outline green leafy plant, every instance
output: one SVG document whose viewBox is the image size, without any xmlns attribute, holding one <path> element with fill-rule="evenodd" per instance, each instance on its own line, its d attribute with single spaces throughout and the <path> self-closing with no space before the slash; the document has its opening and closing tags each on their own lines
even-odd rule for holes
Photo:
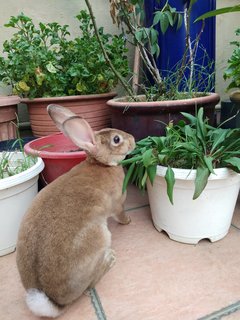
<svg viewBox="0 0 240 320">
<path fill-rule="evenodd" d="M 19 127 L 19 120 L 17 116 L 17 125 L 15 122 L 14 124 L 16 127 L 16 133 L 17 137 L 13 143 L 8 145 L 8 149 L 11 151 L 2 151 L 0 154 L 0 179 L 4 179 L 4 178 L 12 176 L 22 172 L 28 169 L 34 165 L 37 161 L 37 158 L 29 155 L 25 154 L 24 149 L 23 140 L 20 136 Z M 16 153 L 20 153 L 20 157 L 16 157 Z"/>
<path fill-rule="evenodd" d="M 204 189 L 207 183 L 209 175 L 214 173 L 214 168 L 228 167 L 237 172 L 240 172 L 240 128 L 234 129 L 224 129 L 220 127 L 215 128 L 209 125 L 207 119 L 203 119 L 203 108 L 200 108 L 196 116 L 186 113 L 181 113 L 187 121 L 182 120 L 174 126 L 171 122 L 166 128 L 166 136 L 152 137 L 148 137 L 137 142 L 135 150 L 130 155 L 128 159 L 121 161 L 123 165 L 129 167 L 124 181 L 123 190 L 126 190 L 128 183 L 135 183 L 140 189 L 144 189 L 148 178 L 152 184 L 156 175 L 157 165 L 166 166 L 167 168 L 165 178 L 167 183 L 168 197 L 173 204 L 173 190 L 175 181 L 173 168 L 192 169 L 196 169 L 195 189 L 193 199 L 197 199 Z"/>
<path fill-rule="evenodd" d="M 219 8 L 215 10 L 210 11 L 202 15 L 195 20 L 197 21 L 202 20 L 208 18 L 213 17 L 224 14 L 228 13 L 239 12 L 240 10 L 240 5 L 236 5 L 234 6 Z"/>
<path fill-rule="evenodd" d="M 3 179 L 7 177 L 13 176 L 22 172 L 28 169 L 34 165 L 37 161 L 37 158 L 29 155 L 26 155 L 24 151 L 23 141 L 20 137 L 19 131 L 17 125 L 17 138 L 10 147 L 9 149 L 15 151 L 4 151 L 0 152 L 0 179 Z M 20 153 L 20 157 L 16 157 L 16 153 Z"/>
<path fill-rule="evenodd" d="M 137 100 L 136 94 L 140 93 L 145 95 L 147 101 L 166 100 L 173 100 L 199 96 L 199 90 L 204 97 L 212 89 L 214 81 L 214 72 L 209 76 L 209 80 L 204 88 L 202 81 L 203 75 L 206 71 L 206 66 L 196 61 L 197 52 L 199 48 L 199 43 L 202 32 L 203 33 L 205 24 L 203 19 L 199 33 L 194 42 L 191 38 L 191 17 L 194 6 L 197 0 L 192 0 L 184 1 L 184 11 L 179 11 L 170 5 L 168 0 L 160 1 L 161 7 L 155 10 L 154 14 L 153 21 L 146 25 L 145 12 L 145 0 L 132 0 L 128 1 L 122 0 L 110 0 L 110 13 L 114 23 L 116 23 L 123 32 L 129 44 L 136 48 L 140 56 L 143 67 L 142 70 L 145 80 L 149 74 L 152 79 L 151 83 L 144 81 L 140 84 L 134 82 L 134 89 L 121 76 L 119 79 L 131 98 L 130 100 Z M 165 70 L 159 70 L 157 63 L 157 58 L 161 53 L 161 49 L 158 42 L 158 37 L 161 32 L 163 36 L 170 27 L 177 30 L 184 24 L 186 35 L 184 42 L 185 49 L 182 57 L 173 70 L 168 70 L 167 76 Z M 96 23 L 92 8 L 89 0 L 85 0 L 89 10 L 93 23 L 96 35 L 98 34 Z M 107 61 L 108 55 L 106 51 L 104 55 Z M 99 42 L 101 43 L 100 37 L 98 37 Z M 185 95 L 181 93 L 185 90 Z M 103 51 L 105 47 L 101 46 Z M 209 65 L 213 62 L 209 61 Z"/>
<path fill-rule="evenodd" d="M 240 88 L 240 41 L 238 40 L 230 42 L 230 44 L 235 46 L 231 56 L 228 61 L 228 66 L 224 73 L 224 80 L 231 79 L 231 81 L 227 88 L 227 90 L 235 88 Z M 240 28 L 235 31 L 237 36 L 240 36 Z"/>
<path fill-rule="evenodd" d="M 87 12 L 83 10 L 76 17 L 80 24 L 80 29 L 81 35 L 75 39 L 71 39 L 67 25 L 61 25 L 57 22 L 47 23 L 40 22 L 38 26 L 33 23 L 32 19 L 22 13 L 16 17 L 12 16 L 9 21 L 5 26 L 16 29 L 16 31 L 10 40 L 6 40 L 3 45 L 4 56 L 0 57 L 0 80 L 7 85 L 12 85 L 14 93 L 24 97 L 33 98 L 102 93 L 108 92 L 117 85 L 118 79 L 109 66 L 105 61 L 102 51 L 96 37 L 90 17 Z M 128 74 L 128 62 L 124 40 L 122 36 L 112 35 L 104 33 L 103 28 L 99 28 L 98 31 L 104 47 L 111 61 L 120 74 L 124 77 Z"/>
<path fill-rule="evenodd" d="M 36 158 L 26 155 L 23 153 L 21 153 L 22 157 L 16 160 L 16 152 L 18 151 L 12 152 L 8 151 L 4 151 L 0 153 L 0 179 L 3 179 L 7 177 L 13 176 L 22 172 L 28 169 L 33 166 L 36 162 Z"/>
</svg>

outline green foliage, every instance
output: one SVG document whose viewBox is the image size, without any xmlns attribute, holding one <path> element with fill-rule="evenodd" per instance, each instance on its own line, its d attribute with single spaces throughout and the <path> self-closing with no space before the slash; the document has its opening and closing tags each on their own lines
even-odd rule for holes
<svg viewBox="0 0 240 320">
<path fill-rule="evenodd" d="M 240 41 L 238 40 L 230 42 L 230 44 L 235 46 L 231 57 L 229 58 L 228 62 L 228 66 L 225 72 L 224 73 L 224 79 L 231 79 L 231 81 L 227 88 L 227 89 L 240 88 Z M 235 33 L 236 33 L 237 36 L 240 36 L 240 29 L 237 29 Z"/>
<path fill-rule="evenodd" d="M 214 91 L 215 79 L 215 72 L 209 73 L 209 70 L 213 70 L 213 64 L 204 49 L 203 52 L 203 58 L 200 65 L 195 61 L 193 70 L 188 63 L 185 64 L 183 60 L 179 61 L 176 66 L 175 66 L 170 70 L 165 71 L 166 75 L 164 79 L 164 82 L 160 88 L 158 85 L 148 85 L 145 80 L 146 85 L 140 85 L 140 87 L 145 95 L 146 95 L 147 101 L 156 101 L 177 100 L 194 98 L 208 95 L 208 93 Z M 189 74 L 192 73 L 192 77 L 187 77 L 186 74 Z M 198 48 L 199 52 L 202 48 Z M 198 89 L 201 88 L 201 91 Z"/>
<path fill-rule="evenodd" d="M 81 11 L 76 17 L 80 24 L 81 36 L 71 40 L 67 25 L 61 25 L 56 22 L 43 24 L 41 21 L 37 27 L 31 19 L 22 13 L 16 17 L 12 16 L 9 22 L 4 26 L 16 29 L 16 31 L 10 40 L 5 41 L 3 47 L 4 56 L 0 57 L 0 80 L 8 85 L 12 85 L 14 93 L 28 98 L 60 96 L 103 93 L 111 91 L 116 85 L 118 80 L 112 70 L 106 63 L 99 44 L 95 35 L 90 17 L 86 11 Z M 105 34 L 101 27 L 99 31 L 103 43 L 112 63 L 121 75 L 125 77 L 128 73 L 128 64 L 124 39 L 120 36 Z"/>
<path fill-rule="evenodd" d="M 234 5 L 236 6 L 225 7 L 210 11 L 202 15 L 195 20 L 197 21 L 202 20 L 208 18 L 227 13 L 238 12 L 240 11 L 240 5 Z"/>
<path fill-rule="evenodd" d="M 216 128 L 208 125 L 207 119 L 204 119 L 203 112 L 203 108 L 200 108 L 196 116 L 186 113 L 182 113 L 186 120 L 182 120 L 174 126 L 171 122 L 166 128 L 166 136 L 152 137 L 148 137 L 137 142 L 135 150 L 130 154 L 128 159 L 122 161 L 123 165 L 129 167 L 124 183 L 123 190 L 126 190 L 128 183 L 135 183 L 140 189 L 144 189 L 148 178 L 152 184 L 156 175 L 157 164 L 168 167 L 165 178 L 167 183 L 167 192 L 170 200 L 173 204 L 173 191 L 175 180 L 172 168 L 192 169 L 196 169 L 195 189 L 193 199 L 197 199 L 204 189 L 207 183 L 209 175 L 214 172 L 214 168 L 228 167 L 235 171 L 240 173 L 240 128 L 234 129 L 223 129 L 219 127 Z"/>
<path fill-rule="evenodd" d="M 20 173 L 28 169 L 33 166 L 36 162 L 36 158 L 34 158 L 28 155 L 25 155 L 24 152 L 21 152 L 22 157 L 17 160 L 15 159 L 16 153 L 16 152 L 4 151 L 0 153 L 0 179 L 3 179 Z"/>
<path fill-rule="evenodd" d="M 20 173 L 28 169 L 33 166 L 36 162 L 38 158 L 28 155 L 27 156 L 24 152 L 23 141 L 20 137 L 18 127 L 17 128 L 17 138 L 12 145 L 10 149 L 13 150 L 15 149 L 16 145 L 18 145 L 18 148 L 16 148 L 16 152 L 14 151 L 6 151 L 0 152 L 0 179 L 3 179 Z M 18 152 L 22 155 L 21 156 L 17 161 L 15 158 L 15 153 Z"/>
</svg>

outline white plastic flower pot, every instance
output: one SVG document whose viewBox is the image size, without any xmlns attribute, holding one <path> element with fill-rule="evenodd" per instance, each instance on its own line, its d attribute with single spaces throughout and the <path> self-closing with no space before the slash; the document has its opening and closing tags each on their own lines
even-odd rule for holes
<svg viewBox="0 0 240 320">
<path fill-rule="evenodd" d="M 39 173 L 44 169 L 44 164 L 41 158 L 37 158 L 37 162 L 33 166 L 26 170 L 20 173 L 10 177 L 5 178 L 0 180 L 0 256 L 5 255 L 14 251 L 16 247 L 17 237 L 20 224 L 23 217 L 25 213 L 38 191 L 38 181 Z M 15 152 L 13 157 L 13 161 L 17 161 L 17 159 L 21 159 L 23 156 L 21 152 Z M 1 159 L 1 152 L 0 157 Z"/>
<path fill-rule="evenodd" d="M 202 239 L 208 239 L 212 242 L 222 239 L 227 234 L 230 227 L 233 214 L 239 192 L 240 182 L 240 175 L 231 170 L 224 168 L 216 169 L 215 174 L 211 174 L 206 187 L 200 196 L 196 200 L 192 200 L 194 192 L 194 182 L 196 174 L 196 170 L 179 169 L 174 169 L 175 177 L 176 181 L 174 186 L 173 197 L 174 205 L 171 204 L 167 195 L 167 189 L 166 182 L 164 177 L 167 169 L 167 167 L 157 166 L 157 174 L 153 186 L 148 180 L 147 187 L 153 223 L 158 231 L 164 230 L 168 235 L 172 239 L 183 243 L 196 244 Z"/>
</svg>

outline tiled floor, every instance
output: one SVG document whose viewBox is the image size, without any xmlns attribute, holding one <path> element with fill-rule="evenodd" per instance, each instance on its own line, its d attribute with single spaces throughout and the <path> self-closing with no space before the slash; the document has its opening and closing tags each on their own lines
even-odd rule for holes
<svg viewBox="0 0 240 320">
<path fill-rule="evenodd" d="M 116 252 L 117 258 L 116 264 L 102 279 L 97 285 L 95 291 L 91 293 L 91 297 L 83 296 L 62 315 L 59 320 L 159 320 L 194 320 L 201 319 L 208 320 L 221 319 L 224 314 L 231 313 L 223 318 L 227 320 L 240 320 L 240 311 L 232 312 L 240 307 L 240 201 L 238 202 L 230 232 L 225 238 L 212 244 L 206 240 L 202 241 L 196 246 L 178 243 L 169 239 L 166 234 L 157 232 L 152 225 L 147 195 L 141 195 L 135 187 L 130 186 L 126 206 L 132 219 L 131 225 L 123 226 L 111 220 L 109 224 L 112 234 L 112 246 Z M 0 320 L 37 320 L 28 310 L 24 302 L 24 291 L 20 282 L 15 263 L 15 253 L 0 258 Z"/>
</svg>

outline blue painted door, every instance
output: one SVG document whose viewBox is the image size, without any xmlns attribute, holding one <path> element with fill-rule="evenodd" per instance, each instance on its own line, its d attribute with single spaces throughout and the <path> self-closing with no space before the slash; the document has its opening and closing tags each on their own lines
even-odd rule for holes
<svg viewBox="0 0 240 320">
<path fill-rule="evenodd" d="M 172 28 L 170 27 L 164 35 L 159 31 L 159 38 L 160 54 L 157 60 L 157 64 L 163 75 L 167 75 L 170 69 L 172 71 L 182 58 L 185 50 L 185 44 L 186 34 L 184 26 L 183 24 L 180 29 L 176 30 L 176 27 Z M 215 18 L 205 19 L 205 25 L 203 33 L 201 35 L 198 48 L 195 59 L 196 64 L 203 66 L 206 68 L 205 80 L 208 81 L 207 76 L 214 72 L 215 64 Z M 201 31 L 202 21 L 194 23 L 194 20 L 202 14 L 208 11 L 216 9 L 216 0 L 199 0 L 193 6 L 193 10 L 191 16 L 191 32 L 190 37 L 193 42 Z M 153 18 L 153 13 L 157 8 L 161 8 L 161 3 L 164 1 L 150 0 L 145 0 L 146 22 L 147 27 Z M 169 4 L 174 7 L 179 11 L 183 12 L 187 0 L 169 0 Z"/>
</svg>

